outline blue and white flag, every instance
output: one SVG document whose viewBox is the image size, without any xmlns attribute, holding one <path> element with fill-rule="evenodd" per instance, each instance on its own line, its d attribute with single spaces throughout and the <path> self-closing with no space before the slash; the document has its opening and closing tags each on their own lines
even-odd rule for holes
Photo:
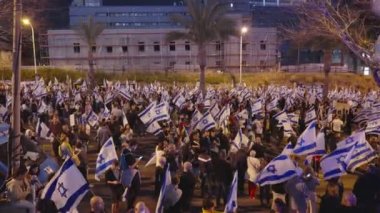
<svg viewBox="0 0 380 213">
<path fill-rule="evenodd" d="M 102 118 L 106 119 L 110 118 L 111 114 L 107 106 L 105 104 L 104 106 L 104 110 L 102 114 Z"/>
<path fill-rule="evenodd" d="M 216 116 L 216 118 L 215 118 L 219 125 L 220 125 L 226 120 L 229 118 L 231 111 L 230 112 L 230 107 L 231 106 L 227 105 L 223 107 Z"/>
<path fill-rule="evenodd" d="M 217 117 L 216 117 L 220 111 L 220 110 L 217 104 L 215 103 L 209 110 L 214 119 L 216 120 Z"/>
<path fill-rule="evenodd" d="M 365 132 L 363 131 L 359 131 L 361 132 L 356 132 L 342 141 L 341 140 L 338 144 L 337 142 L 337 148 L 351 147 L 355 144 L 356 144 L 361 141 L 365 141 Z"/>
<path fill-rule="evenodd" d="M 278 99 L 276 98 L 274 99 L 266 105 L 266 108 L 268 112 L 269 112 L 276 109 L 277 107 Z"/>
<path fill-rule="evenodd" d="M 183 105 L 186 101 L 185 97 L 180 93 L 175 97 L 174 97 L 172 101 L 177 107 L 181 109 Z"/>
<path fill-rule="evenodd" d="M 7 177 L 8 173 L 8 168 L 9 170 L 8 166 L 4 164 L 4 163 L 0 161 L 0 173 L 4 176 L 2 177 Z"/>
<path fill-rule="evenodd" d="M 38 175 L 38 180 L 43 184 L 47 183 L 49 180 L 50 175 L 59 170 L 60 167 L 59 166 L 55 159 L 47 155 L 46 159 L 42 162 L 39 166 L 40 171 Z"/>
<path fill-rule="evenodd" d="M 196 110 L 195 110 L 192 116 L 191 120 L 190 124 L 191 122 L 191 128 L 194 129 L 197 125 L 200 120 L 203 116 L 203 115 L 198 109 Z"/>
<path fill-rule="evenodd" d="M 100 181 L 99 176 L 104 173 L 107 169 L 109 169 L 114 161 L 118 159 L 112 136 L 103 144 L 103 145 L 100 151 L 99 152 L 96 163 L 95 178 L 95 180 Z"/>
<path fill-rule="evenodd" d="M 141 121 L 145 124 L 149 123 L 154 117 L 154 109 L 156 105 L 155 101 L 154 103 L 153 101 L 152 103 L 148 105 L 145 109 L 138 114 L 139 117 Z"/>
<path fill-rule="evenodd" d="M 171 176 L 169 168 L 169 165 L 167 165 L 166 171 L 164 176 L 160 192 L 159 197 L 157 201 L 157 203 L 155 213 L 163 213 L 164 209 L 164 205 L 163 200 L 164 202 L 165 193 L 167 188 L 171 183 Z"/>
<path fill-rule="evenodd" d="M 39 118 L 36 126 L 36 130 L 37 136 L 42 138 L 49 139 L 54 136 L 53 135 L 53 134 L 44 122 L 41 122 Z"/>
<path fill-rule="evenodd" d="M 122 118 L 123 126 L 124 127 L 127 125 L 129 125 L 127 118 L 123 110 L 122 114 Z"/>
<path fill-rule="evenodd" d="M 244 134 L 243 134 L 241 129 L 239 129 L 239 130 L 231 144 L 230 152 L 237 152 L 244 144 L 247 148 L 248 146 L 249 140 L 247 136 Z"/>
<path fill-rule="evenodd" d="M 216 124 L 213 118 L 209 112 L 206 112 L 201 119 L 200 119 L 195 128 L 200 130 L 203 131 L 207 131 L 211 129 L 216 127 Z"/>
<path fill-rule="evenodd" d="M 360 141 L 352 147 L 351 151 L 348 154 L 343 164 L 344 169 L 347 171 L 354 172 L 356 168 L 357 168 L 367 163 L 368 163 L 377 157 L 376 153 L 368 142 L 364 140 L 363 140 L 361 141 Z"/>
<path fill-rule="evenodd" d="M 71 158 L 67 158 L 67 159 L 56 173 L 52 179 L 47 183 L 42 192 L 41 198 L 53 201 L 58 211 L 64 213 L 73 211 L 78 205 L 82 199 L 89 190 L 89 185 L 81 173 L 75 165 Z"/>
<path fill-rule="evenodd" d="M 309 153 L 308 156 L 318 156 L 326 154 L 325 143 L 325 135 L 322 130 L 317 134 L 316 139 L 316 146 L 313 150 L 313 152 Z"/>
<path fill-rule="evenodd" d="M 317 119 L 315 110 L 316 109 L 312 108 L 306 112 L 305 117 L 305 123 L 307 127 L 309 124 Z"/>
<path fill-rule="evenodd" d="M 288 113 L 288 118 L 291 124 L 294 125 L 298 124 L 299 120 L 299 115 L 295 113 Z"/>
<path fill-rule="evenodd" d="M 263 108 L 262 104 L 261 99 L 259 99 L 255 101 L 252 105 L 252 110 L 251 108 L 252 115 L 261 114 L 263 109 Z"/>
<path fill-rule="evenodd" d="M 324 175 L 324 179 L 327 180 L 335 177 L 339 177 L 346 173 L 343 167 L 343 164 L 347 156 L 351 149 L 352 149 L 353 145 L 346 147 L 338 148 L 332 152 L 322 157 L 320 163 L 321 168 Z"/>
<path fill-rule="evenodd" d="M 9 131 L 10 125 L 6 123 L 1 123 L 0 126 L 0 145 L 7 143 L 9 140 Z"/>
<path fill-rule="evenodd" d="M 261 186 L 271 184 L 275 184 L 284 182 L 297 175 L 296 168 L 295 164 L 293 162 L 289 157 L 289 156 L 284 155 L 280 155 L 272 160 L 260 173 L 257 179 L 257 183 Z"/>
<path fill-rule="evenodd" d="M 124 88 L 119 88 L 118 91 L 119 96 L 120 96 L 125 99 L 129 101 L 129 99 L 130 101 L 132 97 L 128 91 Z"/>
<path fill-rule="evenodd" d="M 162 102 L 154 107 L 153 115 L 153 119 L 149 122 L 160 121 L 165 121 L 170 120 L 169 109 L 168 104 L 166 102 Z"/>
<path fill-rule="evenodd" d="M 317 140 L 316 133 L 317 123 L 316 121 L 312 121 L 310 124 L 299 137 L 293 151 L 294 154 L 299 155 L 306 155 L 314 152 L 317 145 Z"/>
<path fill-rule="evenodd" d="M 365 132 L 372 132 L 376 130 L 380 125 L 380 119 L 376 119 L 374 120 L 370 120 L 367 122 L 367 126 L 366 127 Z"/>
<path fill-rule="evenodd" d="M 237 193 L 238 175 L 238 171 L 235 171 L 234 175 L 229 191 L 225 208 L 224 213 L 232 213 L 236 212 L 237 208 L 238 208 L 237 197 Z"/>
<path fill-rule="evenodd" d="M 146 132 L 150 133 L 157 136 L 158 135 L 163 132 L 161 127 L 157 121 L 153 121 L 155 122 L 151 122 L 148 126 L 146 130 Z"/>
<path fill-rule="evenodd" d="M 285 155 L 289 156 L 289 155 L 293 154 L 293 148 L 294 148 L 291 143 L 290 141 L 284 148 L 280 155 Z"/>
<path fill-rule="evenodd" d="M 91 111 L 88 115 L 86 119 L 88 124 L 92 127 L 93 127 L 97 124 L 99 119 L 98 118 L 98 117 L 95 112 L 91 110 Z"/>
<path fill-rule="evenodd" d="M 114 94 L 111 92 L 107 92 L 106 96 L 104 100 L 104 103 L 105 105 L 111 102 L 112 102 L 112 101 L 114 98 Z"/>
</svg>

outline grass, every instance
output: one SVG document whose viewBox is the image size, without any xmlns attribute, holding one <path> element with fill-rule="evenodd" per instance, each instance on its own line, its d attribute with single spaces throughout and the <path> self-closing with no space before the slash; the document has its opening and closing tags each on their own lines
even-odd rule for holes
<svg viewBox="0 0 380 213">
<path fill-rule="evenodd" d="M 152 83 L 156 81 L 169 84 L 175 82 L 180 84 L 191 83 L 196 83 L 199 79 L 199 72 L 172 72 L 168 73 L 162 72 L 129 72 L 123 73 L 101 72 L 96 72 L 96 79 L 98 83 L 102 83 L 103 79 L 112 80 L 118 80 L 122 81 L 127 80 L 134 80 L 138 82 Z M 291 86 L 295 83 L 311 84 L 314 83 L 321 84 L 324 80 L 324 75 L 321 73 L 295 73 L 273 72 L 261 72 L 259 73 L 247 73 L 243 74 L 243 82 L 252 87 L 267 85 L 286 85 Z M 356 88 L 361 90 L 376 89 L 378 88 L 371 76 L 366 76 L 350 73 L 330 73 L 330 84 L 333 89 L 336 86 L 342 86 Z M 52 80 L 56 77 L 60 81 L 65 81 L 66 76 L 70 76 L 73 80 L 80 78 L 85 78 L 85 72 L 53 68 L 44 68 L 42 67 L 38 69 L 39 74 L 47 81 Z M 206 80 L 207 84 L 216 85 L 232 85 L 232 79 L 229 73 L 218 73 L 210 71 L 206 73 Z M 12 72 L 9 68 L 0 68 L 0 78 L 10 81 Z M 22 70 L 22 80 L 34 80 L 34 70 Z M 238 80 L 238 75 L 236 72 L 235 76 Z"/>
</svg>

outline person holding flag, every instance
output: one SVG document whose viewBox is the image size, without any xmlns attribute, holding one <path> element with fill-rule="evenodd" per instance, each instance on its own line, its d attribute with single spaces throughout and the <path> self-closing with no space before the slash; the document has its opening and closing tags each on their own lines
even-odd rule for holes
<svg viewBox="0 0 380 213">
<path fill-rule="evenodd" d="M 120 175 L 119 164 L 117 160 L 113 160 L 112 163 L 111 167 L 105 172 L 105 180 L 107 184 L 111 190 L 112 199 L 111 212 L 113 213 L 117 213 L 119 212 L 120 204 L 121 199 L 122 201 L 123 187 L 120 181 Z"/>
</svg>

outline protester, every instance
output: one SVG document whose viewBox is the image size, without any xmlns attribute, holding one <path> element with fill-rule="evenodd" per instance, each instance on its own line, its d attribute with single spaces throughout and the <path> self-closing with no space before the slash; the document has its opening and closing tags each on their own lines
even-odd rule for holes
<svg viewBox="0 0 380 213">
<path fill-rule="evenodd" d="M 114 213 L 118 213 L 119 211 L 120 206 L 120 202 L 122 198 L 123 191 L 123 187 L 121 183 L 120 182 L 120 173 L 119 168 L 118 161 L 114 161 L 112 164 L 111 168 L 106 171 L 105 175 L 105 179 L 107 184 L 110 188 L 112 197 L 112 201 L 111 212 Z"/>
<path fill-rule="evenodd" d="M 195 188 L 196 180 L 195 176 L 192 173 L 192 164 L 189 162 L 185 162 L 183 166 L 183 172 L 180 178 L 180 182 L 178 188 L 182 190 L 182 194 L 181 198 L 179 202 L 182 204 L 182 208 L 184 211 L 188 211 L 191 205 L 191 202 Z"/>
<path fill-rule="evenodd" d="M 105 213 L 104 204 L 104 202 L 102 198 L 98 196 L 93 196 L 90 200 L 90 206 L 91 210 L 90 213 Z"/>
<path fill-rule="evenodd" d="M 247 158 L 247 162 L 248 170 L 247 168 L 248 182 L 248 190 L 250 199 L 255 199 L 255 195 L 257 187 L 255 183 L 256 181 L 256 179 L 260 171 L 259 172 L 260 166 L 260 160 L 255 157 L 256 156 L 256 152 L 253 150 L 251 150 Z"/>
</svg>

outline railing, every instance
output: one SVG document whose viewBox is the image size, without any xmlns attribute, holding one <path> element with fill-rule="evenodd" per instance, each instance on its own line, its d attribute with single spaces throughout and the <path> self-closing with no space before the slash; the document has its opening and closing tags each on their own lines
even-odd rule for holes
<svg viewBox="0 0 380 213">
<path fill-rule="evenodd" d="M 281 70 L 285 72 L 323 72 L 324 65 L 322 64 L 318 63 L 316 64 L 303 64 L 297 65 L 281 66 Z M 338 65 L 334 65 L 332 66 L 331 67 L 331 72 L 349 72 L 349 70 L 347 66 L 345 65 L 342 66 Z"/>
</svg>

